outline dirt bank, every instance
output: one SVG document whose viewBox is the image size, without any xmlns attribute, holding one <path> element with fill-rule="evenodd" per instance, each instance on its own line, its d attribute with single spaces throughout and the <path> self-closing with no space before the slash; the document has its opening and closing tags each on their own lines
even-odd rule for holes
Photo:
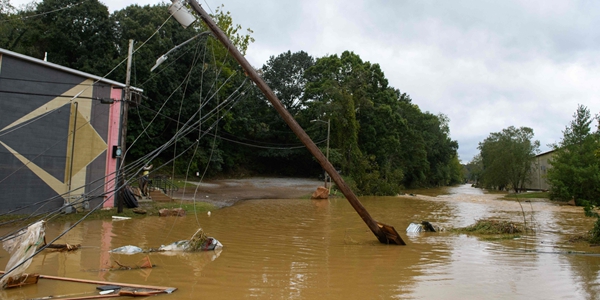
<svg viewBox="0 0 600 300">
<path fill-rule="evenodd" d="M 237 202 L 242 200 L 259 199 L 281 199 L 300 198 L 307 197 L 315 191 L 318 186 L 322 186 L 323 182 L 315 179 L 299 178 L 264 178 L 231 179 L 217 180 L 202 182 L 188 181 L 185 189 L 181 189 L 173 194 L 174 199 L 193 200 L 207 202 L 220 207 L 230 206 Z"/>
</svg>

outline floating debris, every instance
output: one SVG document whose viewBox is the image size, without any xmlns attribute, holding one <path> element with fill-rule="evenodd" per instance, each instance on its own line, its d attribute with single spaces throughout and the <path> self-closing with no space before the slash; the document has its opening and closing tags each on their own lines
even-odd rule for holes
<svg viewBox="0 0 600 300">
<path fill-rule="evenodd" d="M 431 232 L 445 231 L 443 229 L 438 227 L 437 230 L 430 222 L 426 221 L 422 221 L 419 225 L 419 223 L 410 223 L 406 230 L 407 233 Z"/>
<path fill-rule="evenodd" d="M 123 246 L 109 251 L 110 253 L 127 254 L 132 254 L 145 252 L 139 247 L 131 245 L 126 245 L 128 246 Z"/>
<path fill-rule="evenodd" d="M 177 216 L 182 217 L 186 215 L 186 211 L 181 208 L 177 208 L 169 209 L 164 208 L 166 209 L 160 209 L 159 211 L 159 215 L 160 217 L 173 216 Z"/>
<path fill-rule="evenodd" d="M 61 252 L 66 251 L 73 251 L 78 250 L 81 246 L 81 244 L 72 245 L 67 243 L 65 244 L 51 244 L 46 246 L 47 249 L 52 249 L 55 251 Z"/>
<path fill-rule="evenodd" d="M 122 264 L 116 260 L 113 261 L 119 266 L 117 267 L 112 267 L 108 270 L 126 270 L 141 269 L 152 268 L 156 266 L 151 263 L 149 256 L 146 256 L 140 263 L 140 265 L 130 266 Z"/>
<path fill-rule="evenodd" d="M 327 187 L 319 186 L 315 192 L 311 195 L 311 199 L 328 199 L 329 197 L 329 189 L 325 188 Z"/>
<path fill-rule="evenodd" d="M 8 273 L 4 275 L 0 281 L 0 288 L 5 288 L 10 280 L 12 282 L 10 286 L 14 286 L 16 280 L 25 284 L 24 280 L 29 276 L 22 276 L 24 271 L 29 267 L 32 261 L 30 258 L 36 251 L 38 247 L 44 243 L 45 231 L 45 221 L 39 221 L 2 240 L 3 244 L 3 247 L 11 256 L 6 266 Z M 16 282 L 17 286 L 22 284 Z"/>
<path fill-rule="evenodd" d="M 189 252 L 202 251 L 206 251 L 215 250 L 223 248 L 223 245 L 219 241 L 214 238 L 206 236 L 202 229 L 198 229 L 195 233 L 190 240 L 183 240 L 172 243 L 168 245 L 164 245 L 158 248 L 158 251 L 182 251 Z"/>
</svg>

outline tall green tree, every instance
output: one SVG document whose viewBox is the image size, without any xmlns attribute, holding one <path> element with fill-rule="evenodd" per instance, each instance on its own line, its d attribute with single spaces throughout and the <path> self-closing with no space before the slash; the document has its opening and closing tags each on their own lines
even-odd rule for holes
<svg viewBox="0 0 600 300">
<path fill-rule="evenodd" d="M 318 59 L 315 65 L 307 70 L 306 75 L 308 79 L 305 95 L 307 104 L 313 115 L 320 116 L 331 121 L 331 144 L 338 148 L 342 159 L 340 166 L 344 174 L 355 174 L 358 167 L 357 163 L 363 157 L 358 145 L 358 134 L 359 126 L 356 115 L 361 97 L 362 91 L 356 90 L 361 82 L 357 79 L 362 61 L 354 54 L 350 52 L 344 52 L 341 57 L 334 55 Z"/>
<path fill-rule="evenodd" d="M 380 195 L 396 194 L 403 186 L 417 186 L 446 185 L 453 181 L 453 158 L 456 154 L 457 143 L 449 138 L 448 118 L 443 115 L 434 115 L 427 112 L 423 113 L 412 101 L 408 95 L 390 87 L 379 65 L 363 61 L 356 54 L 346 51 L 341 56 L 333 55 L 318 59 L 315 65 L 306 72 L 308 80 L 305 97 L 306 114 L 312 116 L 323 116 L 331 120 L 332 136 L 332 147 L 341 154 L 340 166 L 343 173 L 350 177 L 360 193 Z"/>
<path fill-rule="evenodd" d="M 276 56 L 271 56 L 262 69 L 262 77 L 272 90 L 273 90 L 284 106 L 292 115 L 296 115 L 302 107 L 302 99 L 304 94 L 305 86 L 307 81 L 304 75 L 307 69 L 311 67 L 315 64 L 314 58 L 303 51 L 292 53 L 288 51 Z"/>
<path fill-rule="evenodd" d="M 35 46 L 39 53 L 35 53 L 34 57 L 43 57 L 46 51 L 48 54 L 48 61 L 89 73 L 102 76 L 109 72 L 115 64 L 117 52 L 114 25 L 109 16 L 108 8 L 97 0 L 80 1 L 76 0 L 44 0 L 36 6 L 36 14 L 44 14 L 39 17 L 36 30 L 39 35 L 35 42 Z M 54 11 L 62 8 L 67 8 L 59 11 Z"/>
<path fill-rule="evenodd" d="M 563 200 L 577 199 L 577 201 L 584 200 L 591 201 L 597 205 L 600 204 L 600 160 L 597 154 L 600 148 L 600 134 L 598 130 L 592 131 L 592 123 L 594 119 L 586 106 L 579 105 L 573 116 L 573 119 L 563 132 L 563 138 L 559 143 L 552 145 L 555 151 L 550 162 L 552 168 L 549 168 L 547 177 L 550 187 L 550 196 L 552 199 Z M 595 120 L 600 120 L 597 115 Z"/>
<path fill-rule="evenodd" d="M 466 176 L 466 180 L 470 182 L 471 182 L 477 186 L 479 186 L 480 180 L 482 176 L 483 166 L 483 164 L 481 154 L 476 154 L 473 158 L 465 167 L 466 171 L 467 171 Z"/>
<path fill-rule="evenodd" d="M 279 175 L 309 176 L 318 169 L 318 165 L 311 157 L 310 153 L 303 147 L 293 147 L 301 145 L 300 141 L 281 117 L 271 106 L 269 102 L 257 88 L 254 94 L 254 99 L 249 99 L 240 106 L 245 110 L 239 115 L 244 115 L 244 128 L 252 129 L 252 134 L 244 130 L 239 131 L 240 135 L 245 135 L 264 147 L 253 150 L 247 157 L 254 157 L 256 162 L 264 162 L 258 165 L 253 165 L 253 169 L 260 170 L 268 174 Z M 286 109 L 294 116 L 299 119 L 303 106 L 301 102 L 304 94 L 306 81 L 304 75 L 306 70 L 315 64 L 315 59 L 303 51 L 295 52 L 288 51 L 276 56 L 272 56 L 259 71 L 265 81 L 279 98 Z M 321 124 L 308 123 L 309 119 L 306 124 L 313 125 L 306 129 L 309 134 L 316 139 L 323 140 L 324 136 Z M 288 150 L 284 148 L 291 146 Z"/>
<path fill-rule="evenodd" d="M 40 51 L 36 50 L 35 43 L 39 36 L 38 27 L 39 29 L 39 18 L 32 17 L 35 13 L 35 4 L 31 3 L 21 9 L 17 9 L 7 0 L 0 1 L 0 47 L 16 52 L 35 57 L 42 58 L 35 55 L 40 55 Z"/>
<path fill-rule="evenodd" d="M 526 127 L 515 128 L 513 125 L 499 132 L 492 133 L 482 142 L 479 143 L 479 147 L 483 165 L 482 178 L 483 184 L 488 188 L 512 188 L 516 193 L 524 187 L 532 170 L 532 166 L 536 153 L 539 152 L 539 141 L 533 141 L 533 129 Z"/>
</svg>

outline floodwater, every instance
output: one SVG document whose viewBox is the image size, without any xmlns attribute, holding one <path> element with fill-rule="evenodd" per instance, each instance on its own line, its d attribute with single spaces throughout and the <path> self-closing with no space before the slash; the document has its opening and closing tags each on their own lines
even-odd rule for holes
<svg viewBox="0 0 600 300">
<path fill-rule="evenodd" d="M 572 235 L 581 234 L 592 227 L 593 219 L 584 217 L 582 208 L 560 206 L 543 200 L 521 201 L 496 200 L 494 195 L 486 195 L 480 190 L 466 185 L 442 190 L 410 191 L 418 196 L 388 197 L 365 197 L 360 200 L 376 220 L 394 226 L 408 246 L 381 245 L 344 198 L 325 200 L 250 200 L 212 212 L 212 216 L 189 213 L 187 217 L 147 217 L 142 219 L 119 221 L 85 221 L 67 234 L 59 243 L 83 244 L 83 248 L 73 253 L 45 252 L 35 258 L 27 272 L 94 280 L 177 287 L 175 293 L 158 295 L 154 299 L 480 299 L 600 299 L 600 249 L 583 244 L 573 244 L 566 242 Z M 177 254 L 149 253 L 154 269 L 119 271 L 104 270 L 117 262 L 131 266 L 138 264 L 147 254 L 110 254 L 107 250 L 126 245 L 134 245 L 147 249 L 190 237 L 200 227 L 225 245 L 221 252 L 181 253 Z M 407 235 L 404 231 L 410 222 L 428 221 L 445 228 L 468 226 L 478 219 L 490 217 L 528 223 L 537 230 L 516 239 L 490 239 L 448 232 Z M 38 285 L 0 291 L 0 299 L 24 299 L 54 295 L 84 296 L 94 294 L 95 285 L 59 282 L 41 279 Z M 72 224 L 51 224 L 46 231 L 50 239 Z M 6 252 L 0 249 L 0 266 L 5 266 L 8 259 Z M 9 229 L 0 227 L 0 234 Z"/>
</svg>

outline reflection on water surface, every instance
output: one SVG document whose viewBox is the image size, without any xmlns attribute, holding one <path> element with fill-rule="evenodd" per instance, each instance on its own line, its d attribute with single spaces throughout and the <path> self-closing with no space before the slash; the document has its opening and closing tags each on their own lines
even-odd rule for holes
<svg viewBox="0 0 600 300">
<path fill-rule="evenodd" d="M 376 298 L 461 299 L 468 298 L 527 299 L 583 298 L 594 299 L 599 297 L 600 256 L 571 254 L 578 251 L 599 252 L 598 248 L 564 243 L 571 234 L 580 234 L 591 228 L 593 220 L 584 218 L 581 208 L 563 207 L 542 200 L 524 204 L 527 221 L 534 222 L 539 232 L 518 239 L 490 241 L 476 237 L 445 232 L 406 236 L 404 231 L 410 222 L 425 220 L 446 228 L 471 225 L 476 219 L 491 217 L 523 221 L 523 212 L 517 201 L 494 200 L 494 195 L 484 195 L 481 191 L 465 185 L 444 190 L 439 197 L 366 197 L 360 199 L 374 218 L 395 227 L 409 246 L 381 245 L 345 199 L 317 200 L 251 200 L 212 212 L 211 218 L 204 214 L 165 218 L 152 217 L 123 221 L 86 221 L 67 234 L 61 242 L 84 244 L 83 249 L 73 253 L 46 252 L 36 257 L 28 271 L 42 274 L 98 280 L 178 287 L 173 295 L 159 295 L 154 299 L 242 299 L 246 298 L 297 299 L 372 299 Z M 223 252 L 181 253 L 174 254 L 150 253 L 154 269 L 124 271 L 105 271 L 116 262 L 135 266 L 146 254 L 125 255 L 111 254 L 107 250 L 126 245 L 134 245 L 147 249 L 189 238 L 199 226 L 224 244 Z M 93 292 L 94 286 L 71 283 L 41 282 L 36 286 L 0 292 L 0 299 L 23 299 L 53 295 L 85 294 Z M 71 224 L 51 224 L 47 231 L 51 238 Z M 8 258 L 3 249 L 0 253 L 0 266 L 5 267 Z"/>
</svg>

